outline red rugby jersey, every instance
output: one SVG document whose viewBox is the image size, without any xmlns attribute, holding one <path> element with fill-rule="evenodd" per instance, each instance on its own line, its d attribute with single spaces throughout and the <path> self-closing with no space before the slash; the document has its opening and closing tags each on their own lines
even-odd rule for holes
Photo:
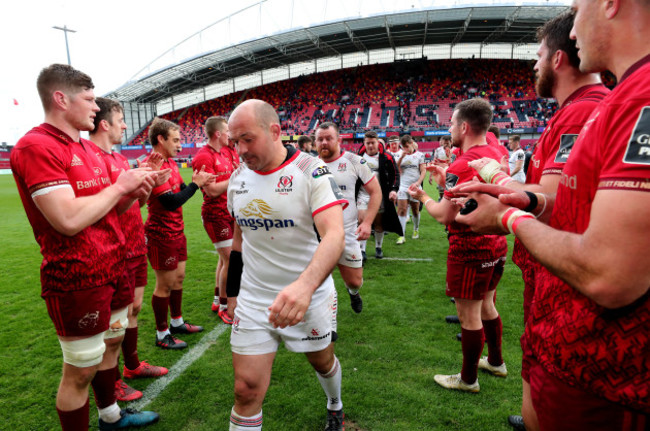
<svg viewBox="0 0 650 431">
<path fill-rule="evenodd" d="M 120 227 L 116 210 L 112 210 L 97 222 L 73 236 L 66 236 L 56 231 L 34 204 L 33 197 L 60 187 L 72 187 L 76 197 L 92 196 L 112 184 L 105 163 L 97 155 L 98 148 L 91 142 L 82 139 L 78 142 L 73 141 L 69 136 L 51 125 L 44 123 L 28 132 L 17 144 L 11 153 L 11 166 L 21 199 L 43 258 L 41 269 L 42 297 L 49 296 L 61 291 L 83 290 L 109 284 L 118 278 L 123 271 L 123 262 L 125 253 L 123 232 Z"/>
<path fill-rule="evenodd" d="M 236 168 L 233 165 L 232 154 L 230 150 L 225 147 L 218 151 L 207 144 L 199 150 L 193 161 L 193 169 L 200 170 L 202 166 L 205 166 L 205 171 L 216 175 L 216 182 L 224 181 L 228 179 Z M 209 197 L 203 189 L 201 189 L 203 193 L 204 201 L 202 205 L 202 217 L 204 221 L 215 221 L 223 218 L 224 214 L 228 214 L 227 207 L 227 193 L 225 192 L 216 197 Z"/>
<path fill-rule="evenodd" d="M 650 413 L 650 299 L 647 294 L 632 306 L 617 310 L 608 310 L 599 306 L 544 269 L 538 276 L 526 334 L 535 355 L 548 372 L 569 383 L 619 403 Z M 627 71 L 616 88 L 596 107 L 580 133 L 563 172 L 551 221 L 551 227 L 569 232 L 582 233 L 588 228 L 592 203 L 597 190 L 625 190 L 650 191 L 650 154 L 647 138 L 650 134 L 650 56 L 646 56 Z"/>
<path fill-rule="evenodd" d="M 119 220 L 124 234 L 127 246 L 126 249 L 126 258 L 129 259 L 145 255 L 147 251 L 144 235 L 144 227 L 139 202 L 136 201 L 129 209 L 119 216 Z M 128 160 L 121 154 L 114 151 L 109 153 L 100 149 L 99 154 L 105 162 L 110 173 L 112 183 L 115 183 L 122 172 L 131 169 Z"/>
<path fill-rule="evenodd" d="M 603 84 L 594 84 L 580 87 L 566 99 L 561 107 L 554 115 L 547 125 L 539 139 L 535 150 L 531 158 L 526 177 L 526 184 L 539 184 L 543 175 L 560 175 L 568 158 L 575 141 L 580 131 L 594 109 L 610 91 Z M 513 251 L 513 260 L 520 268 L 531 259 L 528 252 L 516 239 Z"/>
<path fill-rule="evenodd" d="M 507 243 L 504 236 L 496 235 L 480 235 L 473 232 L 468 226 L 454 221 L 448 225 L 449 239 L 449 245 L 448 260 L 454 262 L 470 262 L 491 260 L 503 256 L 507 253 Z M 445 198 L 449 199 L 457 197 L 448 190 L 459 184 L 471 181 L 477 175 L 475 170 L 469 166 L 468 162 L 486 157 L 499 161 L 501 157 L 501 151 L 493 145 L 483 145 L 472 147 L 457 158 L 447 169 Z"/>
<path fill-rule="evenodd" d="M 171 176 L 167 182 L 153 189 L 151 194 L 147 203 L 148 211 L 148 217 L 145 224 L 145 228 L 146 236 L 161 240 L 179 238 L 183 233 L 184 227 L 182 206 L 172 211 L 165 209 L 158 199 L 159 196 L 168 193 L 178 193 L 183 180 L 181 176 L 177 165 L 175 161 L 171 159 L 167 159 L 162 163 L 161 170 L 171 168 Z"/>
</svg>

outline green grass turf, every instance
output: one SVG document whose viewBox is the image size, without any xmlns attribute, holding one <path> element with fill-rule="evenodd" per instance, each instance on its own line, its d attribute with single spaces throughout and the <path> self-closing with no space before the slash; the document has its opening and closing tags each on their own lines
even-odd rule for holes
<svg viewBox="0 0 650 431">
<path fill-rule="evenodd" d="M 343 369 L 343 399 L 348 430 L 508 430 L 507 416 L 520 411 L 521 393 L 519 337 L 522 331 L 522 284 L 518 268 L 509 260 L 499 288 L 497 305 L 504 323 L 503 347 L 510 376 L 504 379 L 479 372 L 480 394 L 470 394 L 442 389 L 433 382 L 433 375 L 459 373 L 462 358 L 460 344 L 454 337 L 461 327 L 445 323 L 444 316 L 456 313 L 454 306 L 444 294 L 447 242 L 443 227 L 425 213 L 422 218 L 419 241 L 410 239 L 413 224 L 407 224 L 407 243 L 397 247 L 395 234 L 387 235 L 384 242 L 384 256 L 403 258 L 431 258 L 430 262 L 374 259 L 374 239 L 368 242 L 369 258 L 364 270 L 365 282 L 363 289 L 364 311 L 359 316 L 351 310 L 347 294 L 336 270 L 334 275 L 339 295 L 339 339 L 335 348 Z M 3 430 L 39 430 L 58 429 L 55 398 L 61 371 L 61 352 L 55 333 L 40 295 L 39 268 L 41 257 L 18 196 L 12 175 L 0 176 L 0 230 L 3 235 L 0 274 L 0 307 L 2 318 L 0 345 L 0 407 Z M 233 401 L 233 377 L 227 330 L 207 351 L 157 397 L 147 408 L 161 413 L 161 421 L 152 430 L 226 430 Z M 325 397 L 313 372 L 303 355 L 289 353 L 282 347 L 276 357 L 271 384 L 263 407 L 265 430 L 317 430 L 325 428 Z M 196 195 L 184 207 L 189 259 L 184 287 L 184 317 L 193 323 L 205 326 L 206 332 L 221 324 L 210 308 L 213 291 L 216 254 L 200 223 L 201 196 Z M 139 358 L 171 368 L 185 352 L 163 351 L 154 347 L 154 321 L 150 303 L 154 279 L 151 271 L 140 320 Z M 153 380 L 128 380 L 136 389 L 145 390 Z M 96 412 L 91 396 L 91 429 L 96 429 Z M 184 337 L 191 346 L 199 341 L 202 334 Z M 183 175 L 188 183 L 192 173 L 184 168 Z"/>
</svg>

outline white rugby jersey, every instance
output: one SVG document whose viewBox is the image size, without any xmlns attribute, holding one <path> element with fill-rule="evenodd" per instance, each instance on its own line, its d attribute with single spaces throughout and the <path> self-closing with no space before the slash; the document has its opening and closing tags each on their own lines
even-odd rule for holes
<svg viewBox="0 0 650 431">
<path fill-rule="evenodd" d="M 379 153 L 375 154 L 377 155 L 371 156 L 365 153 L 362 158 L 365 160 L 367 165 L 376 178 L 379 180 L 379 170 L 378 172 L 379 166 Z M 362 186 L 359 192 L 359 197 L 369 198 L 369 195 Z"/>
<path fill-rule="evenodd" d="M 510 172 L 513 172 L 517 161 L 525 161 L 525 152 L 520 148 L 510 153 L 509 162 L 509 166 Z M 516 181 L 521 183 L 525 183 L 526 177 L 522 164 L 521 170 L 511 177 Z"/>
<path fill-rule="evenodd" d="M 323 161 L 303 152 L 297 152 L 275 170 L 268 172 L 259 172 L 249 169 L 243 164 L 232 174 L 227 191 L 228 209 L 233 215 L 242 232 L 242 248 L 243 270 L 238 300 L 252 307 L 266 311 L 280 291 L 296 280 L 309 264 L 319 244 L 313 220 L 314 215 L 334 205 L 343 205 L 347 204 Z M 321 304 L 328 299 L 334 284 L 330 274 L 312 296 L 310 308 Z"/>
<path fill-rule="evenodd" d="M 425 163 L 425 157 L 423 153 L 417 151 L 413 153 L 404 155 L 400 166 L 401 170 L 400 177 L 400 188 L 406 188 L 419 179 L 420 175 L 420 165 Z"/>
<path fill-rule="evenodd" d="M 336 160 L 326 163 L 340 189 L 343 196 L 349 204 L 343 214 L 345 230 L 355 232 L 357 227 L 358 217 L 355 195 L 355 187 L 357 179 L 360 179 L 364 186 L 373 179 L 374 175 L 364 159 L 356 154 L 342 151 L 342 153 Z"/>
</svg>

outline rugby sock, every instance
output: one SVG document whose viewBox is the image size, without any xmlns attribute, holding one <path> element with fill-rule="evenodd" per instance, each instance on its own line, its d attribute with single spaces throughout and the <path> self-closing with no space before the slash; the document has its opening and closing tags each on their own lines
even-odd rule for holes
<svg viewBox="0 0 650 431">
<path fill-rule="evenodd" d="M 261 431 L 262 429 L 263 416 L 262 411 L 257 414 L 250 417 L 246 417 L 238 415 L 233 408 L 231 411 L 229 431 Z"/>
<path fill-rule="evenodd" d="M 138 333 L 138 326 L 126 329 L 124 338 L 121 347 L 124 360 L 124 364 L 128 369 L 133 370 L 137 368 L 140 363 L 138 355 L 137 347 Z"/>
<path fill-rule="evenodd" d="M 167 319 L 169 304 L 169 297 L 160 297 L 152 294 L 152 307 L 154 314 L 156 325 L 156 329 L 160 332 L 166 331 L 168 328 Z"/>
<path fill-rule="evenodd" d="M 341 390 L 342 372 L 340 364 L 337 357 L 335 356 L 334 364 L 329 372 L 323 374 L 316 372 L 319 381 L 328 399 L 327 408 L 329 410 L 341 410 L 343 406 L 341 400 Z"/>
<path fill-rule="evenodd" d="M 69 411 L 62 411 L 57 407 L 57 411 L 61 425 L 62 431 L 88 431 L 89 415 L 89 400 L 87 397 L 85 404 L 81 407 L 77 409 Z"/>
<path fill-rule="evenodd" d="M 402 230 L 405 236 L 406 229 L 405 231 L 406 226 L 407 216 L 398 216 L 398 218 L 402 228 Z"/>
<path fill-rule="evenodd" d="M 99 414 L 99 418 L 103 421 L 107 423 L 114 423 L 120 420 L 121 416 L 121 410 L 116 401 L 113 404 L 105 408 L 98 409 Z"/>
<path fill-rule="evenodd" d="M 182 296 L 183 290 L 179 289 L 177 290 L 171 290 L 169 300 L 170 316 L 171 314 L 172 319 L 177 319 L 181 318 L 182 314 Z M 182 322 L 178 324 L 182 324 Z"/>
<path fill-rule="evenodd" d="M 177 327 L 184 324 L 184 320 L 181 315 L 180 317 L 176 318 L 171 318 L 170 321 L 170 325 L 174 327 Z"/>
<path fill-rule="evenodd" d="M 482 321 L 484 329 L 486 343 L 488 347 L 488 362 L 492 365 L 499 366 L 503 363 L 502 352 L 502 332 L 503 328 L 500 316 L 491 320 L 484 320 Z"/>
<path fill-rule="evenodd" d="M 384 236 L 384 232 L 379 232 L 375 231 L 375 244 L 377 248 L 382 248 Z"/>
<path fill-rule="evenodd" d="M 227 310 L 227 298 L 225 297 L 219 297 L 220 310 Z"/>
<path fill-rule="evenodd" d="M 347 284 L 345 285 L 349 293 L 349 294 L 354 295 L 358 295 L 359 293 L 359 291 L 363 284 L 363 279 L 362 282 L 360 286 L 358 288 L 354 289 L 348 286 Z"/>
<path fill-rule="evenodd" d="M 484 341 L 485 341 L 483 328 L 476 330 L 468 330 L 461 327 L 462 337 L 461 341 L 462 345 L 463 359 L 463 364 L 461 373 L 461 377 L 464 382 L 468 384 L 472 384 L 477 380 L 478 368 L 478 364 L 484 345 Z"/>
<path fill-rule="evenodd" d="M 420 214 L 419 212 L 416 216 L 415 213 L 412 218 L 413 219 L 414 229 L 416 231 L 420 230 L 419 229 L 420 219 Z"/>
<path fill-rule="evenodd" d="M 170 333 L 169 329 L 165 329 L 164 331 L 156 331 L 157 335 L 157 339 L 159 340 L 163 340 L 166 335 L 170 334 Z"/>
<path fill-rule="evenodd" d="M 360 240 L 359 242 L 361 250 L 365 252 L 366 250 L 367 240 Z"/>
<path fill-rule="evenodd" d="M 108 407 L 112 405 L 116 402 L 115 391 L 116 373 L 114 367 L 106 370 L 98 370 L 91 382 L 97 407 L 100 410 Z M 119 418 L 119 408 L 118 410 L 118 420 Z"/>
<path fill-rule="evenodd" d="M 214 297 L 215 303 L 218 298 L 219 298 L 220 293 L 220 289 L 219 286 L 215 286 L 214 293 Z"/>
</svg>

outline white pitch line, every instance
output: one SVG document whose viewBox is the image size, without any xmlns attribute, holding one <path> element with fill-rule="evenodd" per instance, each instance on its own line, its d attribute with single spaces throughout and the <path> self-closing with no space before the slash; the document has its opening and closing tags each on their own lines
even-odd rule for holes
<svg viewBox="0 0 650 431">
<path fill-rule="evenodd" d="M 402 258 L 388 257 L 384 257 L 383 260 L 407 261 L 419 261 L 432 262 L 433 260 L 434 259 L 428 258 Z M 207 250 L 206 252 L 214 254 L 218 253 L 214 250 Z"/>
<path fill-rule="evenodd" d="M 128 407 L 138 410 L 143 410 L 149 404 L 172 382 L 178 377 L 194 362 L 201 357 L 210 346 L 216 341 L 218 337 L 231 327 L 224 325 L 219 325 L 202 337 L 200 341 L 179 359 L 169 370 L 168 374 L 156 380 L 143 391 L 143 397 L 139 400 L 128 405 Z"/>
<path fill-rule="evenodd" d="M 401 258 L 387 257 L 383 257 L 382 260 L 387 260 L 406 261 L 423 261 L 430 262 L 434 260 L 430 258 Z"/>
</svg>

